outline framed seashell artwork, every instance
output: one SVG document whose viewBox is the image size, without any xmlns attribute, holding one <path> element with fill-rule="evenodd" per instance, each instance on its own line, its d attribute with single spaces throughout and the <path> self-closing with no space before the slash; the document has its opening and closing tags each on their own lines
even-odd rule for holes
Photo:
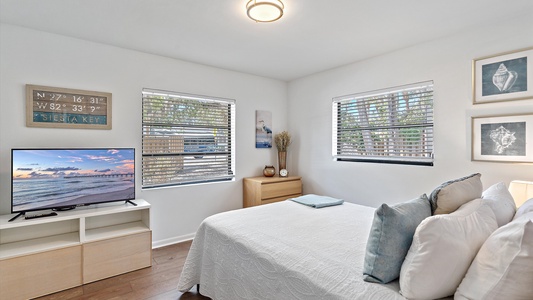
<svg viewBox="0 0 533 300">
<path fill-rule="evenodd" d="M 529 162 L 533 162 L 533 130 L 533 113 L 531 114 L 477 117 L 472 117 L 472 153 L 471 160 L 476 161 L 505 162 L 516 162 L 520 163 Z"/>
<path fill-rule="evenodd" d="M 472 65 L 473 81 L 473 104 L 478 104 L 505 101 L 533 98 L 533 47 L 515 51 L 474 59 Z"/>
</svg>

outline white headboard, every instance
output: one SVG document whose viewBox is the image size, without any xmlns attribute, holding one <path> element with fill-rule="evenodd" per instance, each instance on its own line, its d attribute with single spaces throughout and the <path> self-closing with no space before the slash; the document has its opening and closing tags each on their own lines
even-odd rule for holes
<svg viewBox="0 0 533 300">
<path fill-rule="evenodd" d="M 533 198 L 533 182 L 514 180 L 509 185 L 509 190 L 515 201 L 517 208 L 521 206 L 525 201 L 531 198 Z"/>
</svg>

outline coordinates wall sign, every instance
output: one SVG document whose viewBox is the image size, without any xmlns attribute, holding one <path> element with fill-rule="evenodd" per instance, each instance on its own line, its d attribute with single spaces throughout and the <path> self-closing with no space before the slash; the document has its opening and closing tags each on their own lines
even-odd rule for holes
<svg viewBox="0 0 533 300">
<path fill-rule="evenodd" d="M 112 94 L 103 92 L 81 90 L 33 85 L 27 84 L 26 89 L 26 126 L 31 127 L 68 128 L 103 129 L 112 129 L 112 115 L 111 111 Z"/>
</svg>

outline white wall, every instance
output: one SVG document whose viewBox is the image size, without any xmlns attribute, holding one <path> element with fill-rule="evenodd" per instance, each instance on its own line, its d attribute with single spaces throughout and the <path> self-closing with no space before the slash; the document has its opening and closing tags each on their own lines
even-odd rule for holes
<svg viewBox="0 0 533 300">
<path fill-rule="evenodd" d="M 485 186 L 501 181 L 508 182 L 513 179 L 533 180 L 533 165 L 477 162 L 470 161 L 470 116 L 533 112 L 533 100 L 477 105 L 471 105 L 471 59 L 517 49 L 533 46 L 533 14 L 529 14 L 445 38 L 293 81 L 288 84 L 278 81 L 56 35 L 0 23 L 0 214 L 10 212 L 10 149 L 17 147 L 136 147 L 138 163 L 141 156 L 141 91 L 143 87 L 237 99 L 237 105 L 237 177 L 236 182 L 142 191 L 140 187 L 140 164 L 137 165 L 137 196 L 153 204 L 152 217 L 154 246 L 158 246 L 192 237 L 202 219 L 212 214 L 242 207 L 242 177 L 260 175 L 264 164 L 276 164 L 275 150 L 254 149 L 255 110 L 272 110 L 274 131 L 289 129 L 295 139 L 289 150 L 289 172 L 303 176 L 304 192 L 329 195 L 372 206 L 403 201 L 428 192 L 443 181 L 480 171 Z M 366 91 L 434 79 L 435 97 L 435 167 L 427 167 L 362 163 L 334 162 L 331 157 L 331 99 L 336 96 Z M 25 84 L 32 84 L 109 92 L 113 93 L 113 130 L 95 130 L 29 128 L 25 126 Z"/>
<path fill-rule="evenodd" d="M 472 162 L 470 158 L 471 131 L 470 126 L 471 116 L 479 116 L 533 112 L 533 100 L 526 100 L 472 106 L 471 73 L 472 59 L 533 46 L 533 13 L 529 13 L 510 20 L 498 20 L 491 25 L 482 26 L 449 37 L 324 72 L 290 82 L 288 87 L 289 103 L 289 128 L 296 138 L 290 150 L 296 162 L 297 172 L 303 176 L 304 192 L 322 194 L 343 198 L 348 201 L 377 207 L 382 203 L 396 203 L 411 199 L 423 193 L 429 193 L 442 182 L 479 171 L 485 187 L 500 181 L 507 183 L 512 179 L 533 180 L 533 164 Z M 331 152 L 331 123 L 331 101 L 333 97 L 418 82 L 434 80 L 435 154 L 435 165 L 431 167 L 346 162 L 333 162 Z"/>
<path fill-rule="evenodd" d="M 209 215 L 242 207 L 242 177 L 260 175 L 265 164 L 276 164 L 276 152 L 272 149 L 255 149 L 255 110 L 268 110 L 272 112 L 274 132 L 286 129 L 287 84 L 281 81 L 258 77 L 110 46 L 32 30 L 0 23 L 0 214 L 10 213 L 10 149 L 17 147 L 135 147 L 137 156 L 137 198 L 144 198 L 153 205 L 152 216 L 154 246 L 166 244 L 192 237 L 201 221 Z M 236 99 L 236 171 L 237 177 L 235 182 L 141 191 L 140 185 L 141 165 L 141 88 L 150 88 Z M 25 84 L 29 84 L 108 92 L 112 93 L 112 107 L 113 111 L 112 130 L 52 129 L 25 127 Z"/>
</svg>

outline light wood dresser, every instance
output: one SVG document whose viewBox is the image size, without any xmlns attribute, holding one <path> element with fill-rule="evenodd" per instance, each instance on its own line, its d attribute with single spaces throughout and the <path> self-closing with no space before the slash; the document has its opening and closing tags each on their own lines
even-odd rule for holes
<svg viewBox="0 0 533 300">
<path fill-rule="evenodd" d="M 243 179 L 243 207 L 248 207 L 271 203 L 285 200 L 290 198 L 297 197 L 302 195 L 302 184 L 301 177 L 297 176 L 281 177 L 276 176 L 274 177 L 262 177 L 252 177 Z"/>
</svg>

